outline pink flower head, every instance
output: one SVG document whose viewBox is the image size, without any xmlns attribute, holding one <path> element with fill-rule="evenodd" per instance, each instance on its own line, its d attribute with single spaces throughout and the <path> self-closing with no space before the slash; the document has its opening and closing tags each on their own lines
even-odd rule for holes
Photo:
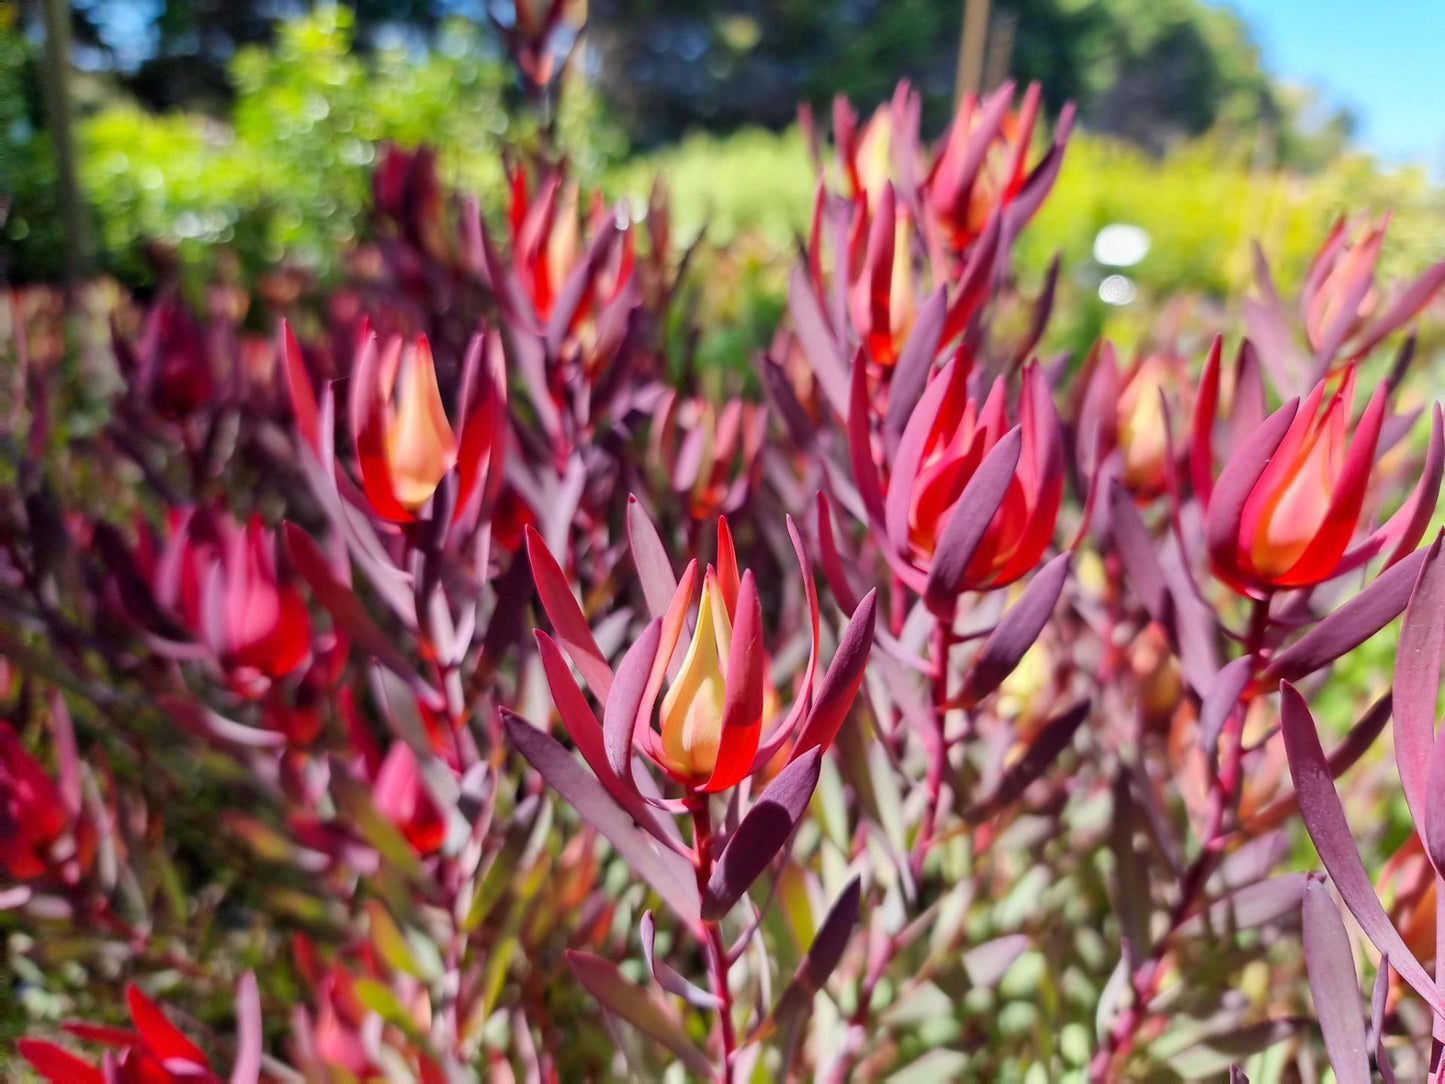
<svg viewBox="0 0 1445 1084">
<path fill-rule="evenodd" d="M 156 569 L 156 599 L 176 611 L 231 675 L 238 687 L 262 691 L 269 683 L 297 671 L 311 656 L 311 628 L 307 609 L 297 586 L 279 570 L 275 534 L 254 514 L 243 528 L 222 512 L 186 510 L 179 515 L 171 543 Z"/>
<path fill-rule="evenodd" d="M 1414 548 L 1427 525 L 1439 488 L 1441 451 L 1439 407 L 1433 419 L 1430 460 L 1415 489 L 1393 517 L 1351 550 L 1350 544 L 1360 523 L 1386 417 L 1387 385 L 1380 383 L 1357 419 L 1350 416 L 1356 380 L 1355 366 L 1349 365 L 1337 379 L 1321 380 L 1303 400 L 1293 399 L 1241 432 L 1217 479 L 1213 478 L 1212 437 L 1220 390 L 1219 346 L 1216 342 L 1203 375 L 1193 423 L 1191 471 L 1197 496 L 1205 506 L 1205 538 L 1215 574 L 1235 589 L 1260 598 L 1274 589 L 1310 586 L 1343 574 L 1390 547 L 1389 565 Z M 1235 402 L 1262 402 L 1262 392 L 1250 389 L 1247 376 L 1236 376 Z M 1236 407 L 1236 415 L 1249 420 L 1263 408 Z"/>
<path fill-rule="evenodd" d="M 629 513 L 634 556 L 656 616 L 627 652 L 616 672 L 581 637 L 587 626 L 558 565 L 537 534 L 529 530 L 528 547 L 540 595 L 564 647 L 606 708 L 601 735 L 552 638 L 537 633 L 548 680 L 563 720 L 598 775 L 615 791 L 632 778 L 631 757 L 633 747 L 693 793 L 726 790 L 764 767 L 787 746 L 789 761 L 830 742 L 854 698 L 872 638 L 874 603 L 872 593 L 857 608 L 822 684 L 816 687 L 818 608 L 811 573 L 796 533 L 792 531 L 811 619 L 812 649 L 792 706 L 784 717 L 772 709 L 770 666 L 757 583 L 751 571 L 740 572 L 726 519 L 719 517 L 717 564 L 704 568 L 691 636 L 679 662 L 676 658 L 698 586 L 697 561 L 690 563 L 680 579 L 674 581 L 653 527 L 634 501 Z M 657 723 L 652 716 L 661 694 Z"/>
<path fill-rule="evenodd" d="M 405 742 L 397 741 L 391 746 L 373 781 L 373 799 L 378 811 L 398 828 L 419 854 L 425 855 L 433 853 L 440 847 L 445 835 L 445 823 L 425 787 L 415 755 Z"/>
<path fill-rule="evenodd" d="M 94 851 L 94 834 L 87 824 L 75 824 L 56 784 L 41 765 L 26 749 L 9 723 L 0 722 L 0 866 L 8 878 L 20 881 L 34 880 L 54 869 L 63 855 L 77 853 L 84 866 Z"/>
<path fill-rule="evenodd" d="M 77 1022 L 62 1025 L 65 1031 L 81 1039 L 102 1044 L 112 1050 L 106 1072 L 57 1045 L 44 1040 L 22 1039 L 17 1043 L 21 1054 L 50 1084 L 220 1084 L 220 1079 L 201 1050 L 173 1025 L 159 1007 L 132 984 L 126 990 L 134 1030 Z"/>
</svg>

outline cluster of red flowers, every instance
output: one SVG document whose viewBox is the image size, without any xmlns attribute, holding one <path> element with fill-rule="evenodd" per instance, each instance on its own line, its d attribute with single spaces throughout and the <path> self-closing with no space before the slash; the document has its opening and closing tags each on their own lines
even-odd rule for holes
<svg viewBox="0 0 1445 1084">
<path fill-rule="evenodd" d="M 1384 225 L 1329 234 L 1291 317 L 1264 264 L 1232 367 L 1220 338 L 1151 343 L 1126 365 L 1107 341 L 1084 359 L 1037 357 L 1057 286 L 1052 276 L 1031 300 L 1010 269 L 1010 247 L 1045 199 L 1064 158 L 1068 110 L 1042 141 L 1039 88 L 967 98 L 935 145 L 919 134 L 920 99 L 906 85 L 865 124 L 838 101 L 806 248 L 789 284 L 789 319 L 757 366 L 766 401 L 709 398 L 663 334 L 681 267 L 660 190 L 640 225 L 543 158 L 512 167 L 500 231 L 439 183 L 432 153 L 387 148 L 375 174 L 374 260 L 319 307 L 288 299 L 273 344 L 249 340 L 226 305 L 203 322 L 170 297 L 115 327 L 124 391 L 85 451 L 101 478 L 147 482 L 126 508 L 94 507 L 46 470 L 51 414 L 38 409 L 6 516 L 1 654 L 26 672 L 0 731 L 0 897 L 9 909 L 128 945 L 127 975 L 165 969 L 195 984 L 174 1003 L 229 990 L 234 975 L 209 958 L 224 937 L 172 900 L 183 872 L 163 853 L 194 760 L 230 795 L 221 834 L 248 853 L 231 908 L 294 935 L 251 939 L 256 974 L 239 984 L 233 1080 L 338 1079 L 472 1080 L 486 1070 L 546 1079 L 605 1071 L 608 1052 L 566 1053 L 571 1028 L 600 1006 L 699 1075 L 845 1078 L 894 1049 L 874 994 L 961 965 L 971 986 L 996 980 L 1052 917 L 957 952 L 982 880 L 954 892 L 961 845 L 980 863 L 1014 840 L 1064 835 L 1114 848 L 1117 966 L 1099 982 L 1094 1080 L 1138 1069 L 1186 956 L 1231 923 L 1263 925 L 1302 908 L 1315 998 L 1342 997 L 1337 913 L 1312 879 L 1225 858 L 1270 841 L 1296 801 L 1346 904 L 1401 978 L 1444 1020 L 1445 1000 L 1374 897 L 1327 790 L 1382 729 L 1389 708 L 1372 710 L 1328 762 L 1296 689 L 1409 608 L 1394 695 L 1400 775 L 1423 845 L 1397 859 L 1400 879 L 1439 877 L 1434 691 L 1445 617 L 1439 544 L 1421 551 L 1445 467 L 1439 405 L 1420 461 L 1407 443 L 1418 413 L 1396 408 L 1415 340 L 1365 397 L 1377 355 L 1440 291 L 1445 263 L 1399 291 L 1374 279 Z M 72 1022 L 67 1033 L 107 1047 L 99 1068 L 49 1039 L 24 1040 L 19 1052 L 52 1081 L 216 1080 L 211 1060 L 132 984 L 133 1030 Z M 564 5 L 520 6 L 509 33 L 532 93 L 546 93 Z M 826 1041 L 803 1042 L 815 994 L 832 982 L 852 990 Z M 1070 811 L 1092 793 L 1113 811 L 1107 840 Z M 1321 1009 L 1327 1047 L 1342 1077 L 1343 1025 Z M 563 960 L 590 1003 L 575 1006 L 547 961 Z M 43 407 L 55 373 L 19 366 Z M 644 983 L 614 963 L 637 938 Z M 959 925 L 929 948 L 931 915 Z M 221 843 L 187 839 L 189 866 Z M 1136 833 L 1165 856 L 1151 870 Z M 34 751 L 45 728 L 56 767 Z"/>
</svg>

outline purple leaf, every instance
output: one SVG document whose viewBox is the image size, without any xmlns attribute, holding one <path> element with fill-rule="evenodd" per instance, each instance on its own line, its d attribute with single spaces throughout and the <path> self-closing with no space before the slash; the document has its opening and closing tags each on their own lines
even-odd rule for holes
<svg viewBox="0 0 1445 1084">
<path fill-rule="evenodd" d="M 1032 942 L 1025 934 L 1011 934 L 996 938 L 978 945 L 964 952 L 961 961 L 971 986 L 987 988 L 995 985 Z"/>
<path fill-rule="evenodd" d="M 889 384 L 888 406 L 885 416 L 885 430 L 891 445 L 896 445 L 927 383 L 940 342 L 946 310 L 946 288 L 940 286 L 921 307 L 895 366 Z"/>
<path fill-rule="evenodd" d="M 838 647 L 822 680 L 793 752 L 794 760 L 816 747 L 826 749 L 836 735 L 854 701 L 872 647 L 876 614 L 876 589 L 872 589 L 862 599 L 841 635 Z"/>
<path fill-rule="evenodd" d="M 608 698 L 613 680 L 613 673 L 595 640 L 564 573 L 539 533 L 528 524 L 525 534 L 528 558 L 541 602 L 562 646 L 596 697 L 603 702 Z"/>
<path fill-rule="evenodd" d="M 867 379 L 867 365 L 864 353 L 861 347 L 854 356 L 851 373 L 849 407 L 846 417 L 849 460 L 855 483 L 869 519 L 876 524 L 884 520 L 884 497 L 878 468 L 873 456 L 870 426 L 873 413 Z"/>
<path fill-rule="evenodd" d="M 1013 479 L 1021 449 L 1021 430 L 1016 426 L 1007 432 L 987 454 L 964 488 L 948 517 L 935 549 L 925 590 L 926 602 L 935 613 L 946 614 L 952 611 L 968 565 L 983 538 Z"/>
<path fill-rule="evenodd" d="M 825 396 L 839 417 L 847 418 L 849 379 L 845 361 L 806 275 L 801 267 L 794 269 L 790 276 L 788 292 L 789 311 L 799 342 Z"/>
<path fill-rule="evenodd" d="M 1254 656 L 1248 655 L 1233 660 L 1223 667 L 1205 692 L 1200 707 L 1198 729 L 1200 742 L 1212 769 L 1218 764 L 1219 742 L 1226 721 L 1239 706 L 1239 699 L 1250 681 L 1256 661 Z"/>
<path fill-rule="evenodd" d="M 1285 916 L 1298 913 L 1307 877 L 1306 873 L 1286 873 L 1244 887 L 1214 902 L 1182 923 L 1175 932 L 1175 937 L 1192 938 L 1211 931 L 1217 934 L 1257 928 Z"/>
<path fill-rule="evenodd" d="M 653 617 L 662 617 L 667 611 L 677 588 L 677 580 L 667 552 L 658 534 L 656 527 L 635 496 L 629 495 L 627 507 L 627 533 L 632 556 L 649 610 Z"/>
<path fill-rule="evenodd" d="M 1395 1077 L 1384 1046 L 1384 1024 L 1388 998 L 1390 969 L 1388 956 L 1382 956 L 1377 967 L 1370 1000 L 1369 1044 L 1374 1053 L 1377 1068 L 1384 1084 L 1395 1084 Z"/>
<path fill-rule="evenodd" d="M 566 954 L 569 963 L 579 982 L 606 1009 L 629 1023 L 674 1054 L 691 1072 L 704 1079 L 713 1078 L 713 1068 L 704 1054 L 691 1042 L 681 1021 L 666 1007 L 624 976 L 616 965 L 609 961 L 588 953 L 568 950 Z"/>
<path fill-rule="evenodd" d="M 259 1081 L 263 1051 L 263 1036 L 260 997 L 254 972 L 247 971 L 238 982 L 236 993 L 236 1008 L 237 1054 L 230 1080 L 231 1084 L 255 1084 Z"/>
<path fill-rule="evenodd" d="M 308 584 L 315 596 L 350 640 L 404 680 L 414 692 L 432 706 L 443 705 L 442 696 L 424 681 L 388 637 L 372 620 L 350 587 L 335 576 L 323 553 L 313 540 L 297 525 L 286 521 L 284 528 L 286 547 L 292 565 Z"/>
<path fill-rule="evenodd" d="M 1065 552 L 1055 557 L 1038 572 L 986 639 L 974 660 L 959 696 L 959 702 L 970 707 L 995 690 L 1018 665 L 1024 655 L 1037 639 L 1050 618 L 1070 571 L 1071 553 Z"/>
<path fill-rule="evenodd" d="M 1409 594 L 1396 655 L 1393 692 L 1394 737 L 1400 781 L 1413 819 L 1428 845 L 1429 799 L 1427 795 L 1427 779 L 1433 771 L 1438 694 L 1442 651 L 1445 647 L 1445 560 L 1441 560 L 1442 540 L 1439 536 L 1419 558 L 1417 575 L 1404 567 L 1412 560 L 1403 561 L 1380 579 L 1402 569 L 1413 587 Z"/>
<path fill-rule="evenodd" d="M 1357 922 L 1379 951 L 1390 957 L 1397 972 L 1422 997 L 1436 1014 L 1445 1016 L 1445 999 L 1389 920 L 1363 866 L 1326 762 L 1312 715 L 1298 691 L 1288 682 L 1281 682 L 1281 717 L 1287 757 L 1297 794 L 1301 816 L 1328 873 Z"/>
<path fill-rule="evenodd" d="M 1091 701 L 1084 699 L 1048 721 L 1034 737 L 1020 758 L 1004 771 L 991 795 L 967 808 L 962 815 L 966 821 L 976 824 L 1000 812 L 1010 804 L 1052 764 L 1070 743 L 1076 731 L 1090 713 Z"/>
<path fill-rule="evenodd" d="M 1383 730 L 1391 715 L 1392 696 L 1388 692 L 1368 709 L 1329 756 L 1328 767 L 1332 778 L 1337 778 L 1357 761 L 1370 747 Z M 1292 791 L 1272 802 L 1249 819 L 1242 829 L 1247 836 L 1256 836 L 1280 823 L 1292 814 L 1297 804 L 1297 795 Z"/>
<path fill-rule="evenodd" d="M 661 639 L 661 618 L 654 618 L 623 657 L 605 705 L 603 720 L 603 737 L 608 761 L 614 773 L 625 785 L 632 786 L 632 748 L 636 729 Z"/>
<path fill-rule="evenodd" d="M 1330 1062 L 1340 1084 L 1370 1084 L 1371 1078 L 1364 1020 L 1360 1010 L 1358 981 L 1349 937 L 1335 904 L 1323 882 L 1310 877 L 1305 887 L 1302 908 L 1302 933 L 1309 985 Z"/>
<path fill-rule="evenodd" d="M 789 764 L 771 781 L 745 815 L 723 850 L 708 882 L 702 903 L 701 913 L 705 920 L 716 921 L 726 914 L 769 864 L 793 832 L 806 811 L 819 778 L 822 749 L 811 748 Z"/>
<path fill-rule="evenodd" d="M 1417 822 L 1424 845 L 1432 863 L 1437 870 L 1445 868 L 1445 742 L 1436 741 L 1433 746 L 1428 767 L 1428 782 L 1425 793 L 1425 817 L 1423 827 Z"/>
<path fill-rule="evenodd" d="M 1265 678 L 1294 681 L 1321 669 L 1367 640 L 1397 616 L 1405 607 L 1425 556 L 1424 550 L 1402 560 L 1384 572 L 1366 588 L 1321 620 L 1298 640 L 1275 657 L 1265 671 Z"/>
<path fill-rule="evenodd" d="M 633 825 L 631 818 L 611 799 L 598 781 L 557 741 L 515 713 L 502 709 L 503 722 L 509 739 L 522 755 L 579 814 L 585 822 L 600 831 L 632 867 L 684 921 L 695 923 L 698 916 L 698 903 L 691 870 L 681 856 L 661 849 Z"/>
<path fill-rule="evenodd" d="M 780 996 L 768 1018 L 755 1029 L 748 1041 L 755 1042 L 779 1028 L 792 1035 L 806 1019 L 816 993 L 822 989 L 840 961 L 857 924 L 861 891 L 859 878 L 855 876 L 838 896 L 821 924 L 788 985 Z"/>
<path fill-rule="evenodd" d="M 1116 479 L 1111 485 L 1109 523 L 1113 544 L 1128 578 L 1152 618 L 1164 625 L 1167 614 L 1168 589 L 1154 544 L 1140 517 L 1131 495 Z"/>
<path fill-rule="evenodd" d="M 593 238 L 583 256 L 564 282 L 554 301 L 546 329 L 546 343 L 549 353 L 555 355 L 563 344 L 578 309 L 622 233 L 616 224 L 617 216 L 609 216 Z"/>
<path fill-rule="evenodd" d="M 645 960 L 655 981 L 670 993 L 680 997 L 689 1004 L 699 1009 L 712 1010 L 719 1008 L 720 1002 L 716 996 L 690 982 L 664 961 L 657 958 L 655 952 L 655 924 L 651 909 L 644 911 L 640 924 L 640 938 Z"/>
</svg>

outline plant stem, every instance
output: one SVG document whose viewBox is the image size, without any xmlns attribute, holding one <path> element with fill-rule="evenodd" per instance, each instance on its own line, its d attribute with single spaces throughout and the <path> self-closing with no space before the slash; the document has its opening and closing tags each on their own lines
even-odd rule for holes
<svg viewBox="0 0 1445 1084">
<path fill-rule="evenodd" d="M 1223 829 L 1227 814 L 1237 805 L 1242 784 L 1243 728 L 1247 712 L 1256 692 L 1249 686 L 1227 721 L 1219 740 L 1222 748 L 1220 768 L 1211 790 L 1201 849 L 1182 876 L 1179 898 L 1171 909 L 1166 931 L 1155 943 L 1147 959 L 1140 963 L 1131 976 L 1133 1003 L 1118 1016 L 1089 1066 L 1089 1080 L 1099 1083 L 1113 1078 L 1114 1064 L 1129 1055 L 1148 1016 L 1148 1004 L 1158 991 L 1163 974 L 1163 963 L 1172 936 L 1192 913 L 1229 835 Z M 1254 678 L 1266 663 L 1264 643 L 1268 631 L 1271 595 L 1254 601 L 1245 644 L 1245 653 L 1255 659 Z"/>
<path fill-rule="evenodd" d="M 933 840 L 938 821 L 945 812 L 942 800 L 944 775 L 947 762 L 947 746 L 945 725 L 948 697 L 948 656 L 954 642 L 953 616 L 937 618 L 933 631 L 930 654 L 931 671 L 930 675 L 935 731 L 925 782 L 927 798 L 924 816 L 920 824 L 912 855 L 912 869 L 915 879 L 919 875 Z"/>
<path fill-rule="evenodd" d="M 736 1038 L 732 1016 L 732 1000 L 728 980 L 728 955 L 719 922 L 702 918 L 701 930 L 708 957 L 710 989 L 718 1001 L 717 1017 L 721 1052 L 718 1079 L 722 1084 L 733 1084 L 733 1055 L 736 1049 Z M 707 795 L 690 795 L 689 805 L 694 831 L 694 864 L 699 897 L 703 897 L 712 873 L 713 859 L 712 851 L 713 831 Z"/>
</svg>

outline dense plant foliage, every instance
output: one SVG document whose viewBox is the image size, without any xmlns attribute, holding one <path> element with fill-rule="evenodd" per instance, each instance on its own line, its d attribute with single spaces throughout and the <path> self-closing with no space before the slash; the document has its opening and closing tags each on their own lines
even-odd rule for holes
<svg viewBox="0 0 1445 1084">
<path fill-rule="evenodd" d="M 155 297 L 10 291 L 0 506 L 0 883 L 6 1048 L 48 1081 L 771 1079 L 1291 1079 L 1437 1076 L 1445 994 L 1433 978 L 1445 771 L 1434 729 L 1445 628 L 1445 555 L 1431 529 L 1445 462 L 1445 418 L 1420 392 L 1421 325 L 1439 305 L 1445 260 L 1401 278 L 1384 263 L 1385 221 L 1343 218 L 1323 234 L 1302 274 L 1278 277 L 1261 251 L 1240 305 L 1160 306 L 1134 344 L 1049 353 L 1066 263 L 1020 274 L 1014 250 L 1041 244 L 1069 146 L 1072 111 L 1047 124 L 1037 86 L 966 98 L 941 139 L 927 140 L 910 87 L 866 119 L 840 97 L 827 124 L 806 114 L 809 208 L 769 341 L 742 372 L 713 365 L 690 239 L 679 231 L 665 178 L 640 199 L 610 204 L 573 175 L 551 124 L 564 72 L 555 3 L 514 24 L 508 43 L 515 79 L 538 111 L 495 162 L 504 208 L 489 217 L 428 148 L 383 144 L 365 173 L 366 217 L 315 240 L 339 270 L 329 284 L 279 267 L 255 293 L 218 274 L 193 306 L 171 281 Z M 299 201 L 331 198 L 302 174 L 332 143 L 315 115 L 276 156 Z M 327 118 L 372 119 L 344 70 Z M 1403 615 L 1393 661 L 1370 641 Z M 1364 945 L 1375 993 L 1363 997 L 1355 949 Z"/>
</svg>

